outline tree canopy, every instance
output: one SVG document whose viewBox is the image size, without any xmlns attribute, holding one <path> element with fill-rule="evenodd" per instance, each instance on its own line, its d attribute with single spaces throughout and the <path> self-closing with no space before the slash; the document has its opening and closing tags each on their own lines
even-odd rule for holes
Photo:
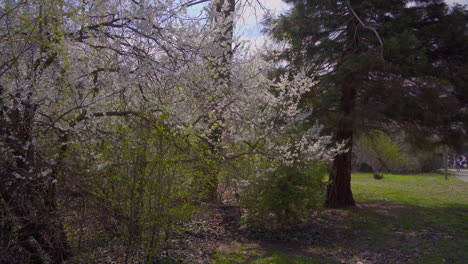
<svg viewBox="0 0 468 264">
<path fill-rule="evenodd" d="M 281 71 L 293 72 L 307 64 L 309 76 L 315 76 L 318 86 L 303 100 L 303 105 L 313 104 L 315 111 L 310 117 L 320 119 L 331 131 L 335 130 L 335 141 L 346 140 L 351 151 L 353 134 L 379 130 L 388 131 L 403 130 L 416 143 L 423 145 L 429 142 L 458 142 L 466 136 L 467 105 L 466 94 L 466 55 L 468 51 L 466 30 L 467 8 L 458 4 L 450 8 L 441 0 L 413 1 L 337 1 L 291 0 L 292 11 L 278 19 L 267 21 L 271 26 L 271 33 L 276 40 L 286 42 L 289 46 L 281 52 L 280 60 L 285 62 Z M 338 182 L 344 187 L 334 191 L 330 189 L 328 205 L 334 207 L 354 204 L 349 187 L 351 156 L 344 154 L 335 160 L 336 171 L 331 176 L 331 186 Z"/>
</svg>

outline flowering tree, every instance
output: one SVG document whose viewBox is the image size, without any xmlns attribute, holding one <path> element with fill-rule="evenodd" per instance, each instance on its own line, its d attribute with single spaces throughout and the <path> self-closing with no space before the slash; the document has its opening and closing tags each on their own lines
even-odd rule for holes
<svg viewBox="0 0 468 264">
<path fill-rule="evenodd" d="M 192 195 L 177 191 L 191 183 L 191 170 L 195 175 L 205 148 L 200 148 L 201 142 L 207 146 L 210 154 L 216 162 L 207 164 L 218 167 L 225 162 L 235 162 L 237 158 L 252 155 L 263 156 L 273 167 L 280 163 L 291 167 L 302 161 L 327 160 L 339 150 L 340 146 L 331 148 L 329 137 L 320 135 L 321 126 L 305 122 L 304 112 L 298 108 L 304 94 L 315 86 L 313 80 L 304 74 L 272 80 L 267 77 L 270 65 L 259 57 L 236 56 L 245 52 L 245 47 L 232 36 L 236 15 L 233 1 L 215 1 L 206 12 L 213 20 L 193 19 L 186 11 L 190 4 L 173 1 L 83 1 L 6 1 L 0 8 L 0 156 L 0 184 L 2 224 L 2 257 L 11 262 L 50 261 L 61 264 L 69 255 L 69 244 L 61 215 L 64 206 L 58 206 L 75 196 L 86 197 L 99 207 L 110 207 L 107 212 L 126 225 L 128 234 L 152 234 L 128 237 L 128 241 L 148 240 L 144 247 L 155 247 L 161 226 L 154 222 L 149 215 L 171 223 L 170 208 Z M 161 202 L 157 210 L 151 205 L 161 197 L 151 191 L 155 186 L 168 193 L 178 193 L 168 202 Z M 210 169 L 205 166 L 201 171 L 210 173 L 208 182 L 216 182 L 219 168 Z M 22 250 L 28 252 L 19 259 L 14 253 Z M 129 243 L 129 250 L 142 245 Z M 145 187 L 142 182 L 151 183 Z"/>
</svg>

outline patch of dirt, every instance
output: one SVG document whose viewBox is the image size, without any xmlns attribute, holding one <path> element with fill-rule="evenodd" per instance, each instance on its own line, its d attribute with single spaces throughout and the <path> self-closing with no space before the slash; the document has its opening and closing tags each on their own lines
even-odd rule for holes
<svg viewBox="0 0 468 264">
<path fill-rule="evenodd" d="M 193 221 L 188 224 L 181 227 L 182 232 L 175 238 L 170 241 L 164 249 L 164 255 L 178 263 L 208 263 L 213 259 L 215 252 L 229 252 L 236 248 L 236 243 L 247 243 L 248 241 L 238 227 L 240 215 L 237 206 L 221 205 L 207 205 L 197 214 Z"/>
</svg>

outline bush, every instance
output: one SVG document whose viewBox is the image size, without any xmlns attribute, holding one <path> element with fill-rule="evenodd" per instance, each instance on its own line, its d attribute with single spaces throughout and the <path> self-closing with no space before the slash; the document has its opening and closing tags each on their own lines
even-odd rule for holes
<svg viewBox="0 0 468 264">
<path fill-rule="evenodd" d="M 362 136 L 356 140 L 356 144 L 353 153 L 357 156 L 358 162 L 362 165 L 356 169 L 361 172 L 370 172 L 367 166 L 361 166 L 364 164 L 368 164 L 377 171 L 383 171 L 395 173 L 413 173 L 432 172 L 442 167 L 442 158 L 441 154 L 442 150 L 431 148 L 434 146 L 426 146 L 427 149 L 422 149 L 411 142 L 405 139 L 405 134 L 391 136 L 379 131 L 372 131 L 367 138 Z"/>
<path fill-rule="evenodd" d="M 325 188 L 326 183 L 323 179 L 326 172 L 326 166 L 321 164 L 296 164 L 293 168 L 285 165 L 280 165 L 275 169 L 265 174 L 261 177 L 257 177 L 241 190 L 241 207 L 244 209 L 243 222 L 246 226 L 270 229 L 276 229 L 288 227 L 299 224 L 305 220 L 312 209 L 317 208 L 323 204 Z"/>
<path fill-rule="evenodd" d="M 179 148 L 184 147 L 184 138 L 163 124 L 163 120 L 156 120 L 150 123 L 143 120 L 134 120 L 127 123 L 122 122 L 115 125 L 117 133 L 108 136 L 100 141 L 88 144 L 88 149 L 74 149 L 86 153 L 96 152 L 90 159 L 88 172 L 81 172 L 80 184 L 86 192 L 79 204 L 84 206 L 75 208 L 76 219 L 82 217 L 80 221 L 83 226 L 76 234 L 68 236 L 78 250 L 90 244 L 120 248 L 116 255 L 125 256 L 128 262 L 146 258 L 149 262 L 159 254 L 162 247 L 182 222 L 189 221 L 194 207 L 192 203 L 194 194 L 192 183 L 195 172 L 191 164 L 182 162 L 189 155 Z M 96 218 L 96 231 L 92 233 L 91 228 L 94 218 Z M 80 257 L 85 256 L 85 250 L 79 250 Z M 82 163 L 76 166 L 76 171 L 83 167 Z M 96 252 L 95 248 L 89 248 L 90 253 Z M 88 216 L 88 211 L 93 212 L 93 216 Z M 84 154 L 74 155 L 84 157 Z"/>
<path fill-rule="evenodd" d="M 356 140 L 356 144 L 359 149 L 364 152 L 361 156 L 365 155 L 368 160 L 364 160 L 364 162 L 369 163 L 374 160 L 373 168 L 377 171 L 381 171 L 383 170 L 391 172 L 396 172 L 404 170 L 408 164 L 408 161 L 400 145 L 397 143 L 389 136 L 382 132 L 378 131 L 372 131 L 367 138 L 362 136 Z M 370 172 L 372 171 L 361 170 L 359 171 L 366 172 Z"/>
</svg>

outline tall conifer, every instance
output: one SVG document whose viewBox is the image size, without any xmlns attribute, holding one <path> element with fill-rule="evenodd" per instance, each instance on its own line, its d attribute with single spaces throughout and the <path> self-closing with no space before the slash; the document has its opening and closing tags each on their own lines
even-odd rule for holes
<svg viewBox="0 0 468 264">
<path fill-rule="evenodd" d="M 279 65 L 286 65 L 282 71 L 294 72 L 305 67 L 311 75 L 316 76 L 319 85 L 302 104 L 312 104 L 314 108 L 313 118 L 319 118 L 334 133 L 336 142 L 346 141 L 349 151 L 337 156 L 333 163 L 326 203 L 326 207 L 343 207 L 356 205 L 350 187 L 353 138 L 356 134 L 373 129 L 388 130 L 403 129 L 418 142 L 438 141 L 443 143 L 452 142 L 466 135 L 467 105 L 467 75 L 468 39 L 466 31 L 467 11 L 465 6 L 457 5 L 449 8 L 442 0 L 351 0 L 338 1 L 322 0 L 285 0 L 294 6 L 287 15 L 267 22 L 271 24 L 271 33 L 276 40 L 288 42 L 287 48 L 281 52 L 280 60 L 287 62 Z"/>
</svg>

